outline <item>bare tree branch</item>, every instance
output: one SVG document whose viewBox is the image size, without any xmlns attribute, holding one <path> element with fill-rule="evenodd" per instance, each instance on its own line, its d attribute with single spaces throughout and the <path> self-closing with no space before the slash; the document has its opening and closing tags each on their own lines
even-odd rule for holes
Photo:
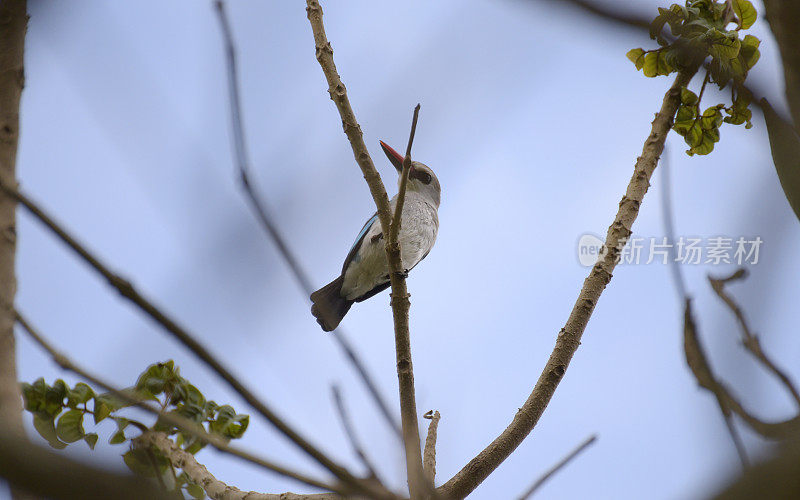
<svg viewBox="0 0 800 500">
<path fill-rule="evenodd" d="M 219 0 L 215 4 L 222 31 L 226 54 L 230 109 L 235 156 L 235 160 L 239 173 L 242 189 L 255 215 L 278 249 L 307 299 L 314 290 L 303 267 L 291 251 L 269 211 L 265 203 L 254 188 L 250 179 L 250 163 L 246 147 L 239 91 L 239 83 L 235 49 L 232 32 L 223 1 Z M 344 353 L 353 366 L 387 422 L 397 435 L 401 437 L 401 432 L 387 404 L 357 353 L 350 343 L 342 328 L 338 328 L 332 335 L 334 340 Z"/>
<path fill-rule="evenodd" d="M 765 368 L 781 381 L 784 386 L 791 394 L 796 404 L 800 407 L 800 395 L 794 384 L 784 371 L 777 367 L 762 350 L 758 336 L 751 331 L 745 318 L 742 310 L 739 306 L 725 290 L 725 285 L 729 282 L 735 281 L 746 277 L 746 272 L 743 268 L 733 273 L 730 277 L 716 279 L 710 276 L 708 278 L 713 290 L 728 307 L 735 316 L 740 326 L 742 337 L 742 344 Z"/>
<path fill-rule="evenodd" d="M 696 72 L 695 68 L 679 72 L 673 84 L 664 97 L 662 106 L 652 123 L 652 129 L 644 144 L 641 156 L 637 159 L 635 169 L 626 191 L 619 205 L 619 209 L 607 233 L 602 256 L 593 267 L 585 281 L 564 328 L 559 332 L 554 349 L 530 396 L 515 415 L 512 422 L 496 439 L 438 490 L 445 496 L 463 498 L 476 488 L 495 468 L 507 458 L 533 429 L 553 395 L 579 345 L 589 319 L 605 287 L 610 281 L 624 243 L 632 233 L 632 227 L 664 146 L 665 141 L 680 102 L 680 88 L 687 85 Z"/>
<path fill-rule="evenodd" d="M 307 454 L 332 473 L 343 482 L 360 490 L 364 482 L 353 476 L 347 470 L 336 463 L 303 437 L 264 403 L 240 381 L 213 355 L 184 328 L 136 290 L 131 282 L 114 273 L 26 195 L 19 190 L 7 184 L 0 178 L 0 188 L 15 199 L 94 269 L 107 280 L 110 285 L 184 345 L 224 380 L 254 409 L 268 420 L 276 429 L 287 437 Z"/>
<path fill-rule="evenodd" d="M 688 298 L 685 305 L 684 336 L 684 346 L 687 363 L 700 386 L 714 394 L 724 412 L 728 409 L 741 417 L 750 428 L 765 438 L 785 440 L 800 435 L 800 414 L 786 420 L 778 422 L 765 422 L 749 413 L 730 392 L 724 384 L 717 380 L 708 362 L 698 336 L 697 329 L 692 313 L 691 302 Z"/>
<path fill-rule="evenodd" d="M 34 341 L 48 353 L 56 364 L 64 370 L 72 372 L 95 385 L 112 393 L 118 398 L 157 416 L 164 421 L 176 427 L 224 453 L 230 454 L 305 484 L 327 490 L 344 492 L 344 490 L 288 469 L 282 466 L 229 445 L 222 439 L 206 432 L 197 424 L 179 415 L 171 413 L 164 413 L 159 409 L 114 387 L 105 381 L 91 374 L 81 367 L 74 363 L 65 355 L 56 350 L 29 322 L 20 312 L 16 310 L 16 319 L 18 323 Z"/>
<path fill-rule="evenodd" d="M 44 497 L 68 500 L 83 500 L 91 498 L 106 498 L 118 500 L 139 500 L 143 499 L 164 500 L 174 500 L 174 497 L 157 488 L 151 483 L 133 475 L 113 473 L 78 462 L 60 454 L 51 452 L 33 444 L 3 426 L 0 426 L 0 475 L 16 487 Z"/>
<path fill-rule="evenodd" d="M 354 452 L 367 470 L 370 478 L 374 479 L 378 479 L 377 468 L 373 466 L 359 440 L 354 427 L 344 404 L 340 389 L 336 384 L 331 387 L 335 406 L 339 415 L 344 431 L 350 442 Z"/>
<path fill-rule="evenodd" d="M 630 13 L 630 5 L 623 8 L 612 8 L 607 3 L 584 0 L 570 0 L 554 2 L 550 0 L 550 3 L 555 3 L 561 5 L 570 5 L 579 9 L 598 18 L 618 25 L 641 30 L 649 30 L 651 20 L 644 17 L 635 15 Z"/>
<path fill-rule="evenodd" d="M 436 468 L 436 449 L 438 425 L 441 417 L 440 412 L 432 410 L 426 413 L 423 417 L 430 420 L 423 455 L 423 470 L 427 481 L 433 485 L 435 480 Z"/>
<path fill-rule="evenodd" d="M 386 249 L 391 285 L 391 290 L 401 407 L 401 417 L 410 494 L 413 500 L 420 498 L 425 487 L 423 477 L 418 423 L 413 382 L 413 374 L 408 327 L 408 294 L 403 271 L 399 247 L 393 248 L 387 237 Z M 333 57 L 333 50 L 326 36 L 322 18 L 322 8 L 317 0 L 307 0 L 307 14 L 314 35 L 316 56 L 329 86 L 329 93 L 342 119 L 343 128 L 375 202 L 381 227 L 385 230 L 392 227 L 392 214 L 385 188 L 364 143 L 362 133 L 354 114 L 348 98 L 346 88 L 337 72 Z"/>
<path fill-rule="evenodd" d="M 16 199 L 3 194 L 0 198 L 0 426 L 24 439 L 25 435 L 22 423 L 22 405 L 17 381 L 13 307 L 17 286 L 15 269 L 16 253 Z M 27 6 L 25 0 L 5 0 L 0 3 L 0 180 L 12 184 L 16 183 L 16 162 L 19 134 L 19 106 L 24 83 L 24 47 L 27 24 Z M 28 497 L 25 493 L 12 487 L 12 497 L 21 500 Z"/>
<path fill-rule="evenodd" d="M 578 455 L 596 441 L 597 437 L 596 435 L 592 435 L 560 461 L 538 478 L 528 490 L 520 496 L 520 500 L 526 500 L 535 493 L 537 489 Z"/>
<path fill-rule="evenodd" d="M 218 500 L 341 500 L 343 496 L 333 493 L 309 494 L 299 494 L 289 493 L 273 494 L 253 492 L 245 492 L 233 486 L 228 485 L 218 480 L 209 472 L 205 466 L 196 461 L 195 456 L 185 451 L 165 434 L 160 432 L 153 432 L 149 431 L 134 440 L 144 447 L 156 449 L 164 455 L 175 468 L 183 470 L 192 481 L 202 487 L 210 498 Z"/>
<path fill-rule="evenodd" d="M 668 249 L 669 265 L 672 277 L 680 303 L 685 303 L 688 297 L 687 290 L 681 266 L 676 256 L 675 243 L 675 233 L 673 217 L 670 170 L 671 166 L 666 145 L 661 160 L 661 203 L 662 221 L 667 240 L 670 244 Z M 725 423 L 743 467 L 749 467 L 749 461 L 745 447 L 737 429 L 731 413 L 722 401 L 717 399 Z"/>
</svg>

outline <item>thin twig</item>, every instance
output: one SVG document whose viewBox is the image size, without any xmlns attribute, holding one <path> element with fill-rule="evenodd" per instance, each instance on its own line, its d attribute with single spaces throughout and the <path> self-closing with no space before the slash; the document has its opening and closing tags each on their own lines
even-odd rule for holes
<svg viewBox="0 0 800 500">
<path fill-rule="evenodd" d="M 751 429 L 765 438 L 782 440 L 793 439 L 800 435 L 800 413 L 787 420 L 776 422 L 766 422 L 754 416 L 744 408 L 723 383 L 716 378 L 706 357 L 699 339 L 698 331 L 692 315 L 691 301 L 687 299 L 685 306 L 684 321 L 684 347 L 687 363 L 699 385 L 715 395 L 724 413 L 729 410 L 739 415 Z"/>
<path fill-rule="evenodd" d="M 536 480 L 530 488 L 523 494 L 519 498 L 519 500 L 527 500 L 540 486 L 561 469 L 565 466 L 579 454 L 597 440 L 597 435 L 592 435 L 560 461 Z"/>
<path fill-rule="evenodd" d="M 671 191 L 672 187 L 670 175 L 671 168 L 667 146 L 665 146 L 661 161 L 661 203 L 662 221 L 666 237 L 669 245 L 668 250 L 669 265 L 674 285 L 678 295 L 679 303 L 684 304 L 688 298 L 686 286 L 681 265 L 678 261 L 675 248 L 675 236 Z M 716 398 L 727 429 L 744 469 L 749 466 L 749 461 L 745 447 L 734 421 L 731 412 L 722 399 Z M 702 87 L 707 83 L 707 75 Z"/>
<path fill-rule="evenodd" d="M 370 478 L 374 479 L 378 479 L 376 469 L 370 461 L 359 440 L 343 401 L 340 389 L 337 385 L 333 385 L 331 388 L 335 406 L 340 417 L 342 425 L 354 452 L 358 457 L 367 470 Z"/>
<path fill-rule="evenodd" d="M 671 173 L 671 165 L 669 151 L 666 144 L 661 159 L 661 207 L 662 221 L 666 238 L 669 245 L 668 252 L 669 266 L 673 282 L 681 305 L 685 301 L 687 294 L 687 290 L 681 266 L 677 259 L 675 247 L 675 232 L 673 216 Z"/>
<path fill-rule="evenodd" d="M 742 337 L 742 343 L 747 350 L 769 371 L 782 382 L 788 392 L 790 392 L 796 404 L 800 407 L 800 394 L 791 379 L 766 355 L 761 347 L 759 337 L 751 331 L 741 308 L 725 290 L 725 283 L 742 279 L 747 275 L 745 269 L 740 269 L 727 278 L 714 278 L 708 275 L 708 279 L 714 291 L 727 306 L 735 316 L 740 326 Z"/>
<path fill-rule="evenodd" d="M 238 169 L 242 188 L 253 212 L 287 264 L 306 298 L 312 293 L 313 288 L 307 274 L 290 249 L 262 198 L 254 188 L 250 178 L 250 162 L 247 151 L 242 116 L 236 53 L 232 32 L 223 1 L 219 0 L 215 3 L 223 35 L 226 55 L 230 108 L 235 157 L 235 162 Z M 397 435 L 401 436 L 400 427 L 392 416 L 390 409 L 367 370 L 365 365 L 355 351 L 342 328 L 337 328 L 332 336 L 358 374 L 384 418 Z"/>
<path fill-rule="evenodd" d="M 0 179 L 0 189 L 12 196 L 86 262 L 107 280 L 110 285 L 184 345 L 224 380 L 254 409 L 263 416 L 279 431 L 287 437 L 311 457 L 345 483 L 360 489 L 362 482 L 319 450 L 303 437 L 264 403 L 239 380 L 191 334 L 135 289 L 132 283 L 116 274 L 91 253 L 50 216 L 20 190 L 7 185 Z"/>
<path fill-rule="evenodd" d="M 197 424 L 179 415 L 172 413 L 166 413 L 142 400 L 116 388 L 109 383 L 91 374 L 53 347 L 47 339 L 17 310 L 15 313 L 16 321 L 31 338 L 50 355 L 53 361 L 64 370 L 72 372 L 95 385 L 109 391 L 116 397 L 129 404 L 134 405 L 152 414 L 222 452 L 227 453 L 308 485 L 332 491 L 345 492 L 341 489 L 293 471 L 270 461 L 253 455 L 230 445 L 220 438 L 206 432 Z"/>
<path fill-rule="evenodd" d="M 512 422 L 496 439 L 439 489 L 443 496 L 463 498 L 476 488 L 481 482 L 515 450 L 535 426 L 553 395 L 578 347 L 592 313 L 603 291 L 610 281 L 620 255 L 622 244 L 632 233 L 632 226 L 638 215 L 640 207 L 661 153 L 680 101 L 680 88 L 688 84 L 695 72 L 695 68 L 678 73 L 671 87 L 664 96 L 662 106 L 652 123 L 652 128 L 644 144 L 642 153 L 636 162 L 635 169 L 606 237 L 603 255 L 593 267 L 585 281 L 574 306 L 564 326 L 559 333 L 553 350 L 534 388 L 526 401 L 515 415 Z"/>
<path fill-rule="evenodd" d="M 306 494 L 283 493 L 279 494 L 260 493 L 251 491 L 247 492 L 240 490 L 234 486 L 230 486 L 215 478 L 202 463 L 197 462 L 195 456 L 184 450 L 165 434 L 161 432 L 148 431 L 134 440 L 149 449 L 156 449 L 160 452 L 169 460 L 173 467 L 181 469 L 194 483 L 201 486 L 210 498 L 221 500 L 341 500 L 342 496 L 334 493 Z"/>
<path fill-rule="evenodd" d="M 423 455 L 423 470 L 427 481 L 432 485 L 434 484 L 436 471 L 436 447 L 438 426 L 441 416 L 438 411 L 428 411 L 423 417 L 430 420 Z"/>
<path fill-rule="evenodd" d="M 411 128 L 405 156 L 402 165 L 402 170 L 393 220 L 390 228 L 388 240 L 391 244 L 399 247 L 398 235 L 402 222 L 402 215 L 406 194 L 408 180 L 412 163 L 411 156 L 411 152 L 421 104 L 417 104 L 414 109 Z"/>
<path fill-rule="evenodd" d="M 426 489 L 422 474 L 422 466 L 418 422 L 416 410 L 408 325 L 409 297 L 404 277 L 399 247 L 393 248 L 387 237 L 386 250 L 391 286 L 392 307 L 393 311 L 401 409 L 401 417 L 410 495 L 413 500 L 422 497 L 422 491 Z M 338 74 L 333 58 L 333 50 L 326 36 L 322 18 L 322 10 L 317 0 L 307 0 L 307 15 L 311 25 L 315 43 L 315 53 L 329 86 L 329 95 L 334 102 L 341 117 L 344 131 L 351 145 L 354 155 L 367 183 L 376 206 L 381 227 L 391 229 L 392 214 L 385 188 L 364 143 L 362 133 L 354 114 L 348 98 L 346 88 Z"/>
<path fill-rule="evenodd" d="M 411 163 L 411 153 L 420 107 L 418 103 L 414 110 L 411 128 L 407 145 L 393 219 L 385 246 L 389 263 L 390 278 L 392 286 L 391 301 L 394 323 L 396 355 L 402 424 L 406 454 L 406 463 L 411 498 L 415 499 L 422 496 L 422 489 L 428 486 L 424 479 L 415 395 L 413 369 L 410 341 L 409 312 L 410 308 L 410 295 L 407 290 L 406 271 L 402 265 L 401 247 L 398 236 L 402 222 L 402 215 Z"/>
</svg>

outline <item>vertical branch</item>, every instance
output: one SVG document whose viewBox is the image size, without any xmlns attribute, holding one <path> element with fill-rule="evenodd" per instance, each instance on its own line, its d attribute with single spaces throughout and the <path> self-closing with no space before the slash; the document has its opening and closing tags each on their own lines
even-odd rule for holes
<svg viewBox="0 0 800 500">
<path fill-rule="evenodd" d="M 265 203 L 255 190 L 250 179 L 250 163 L 246 148 L 239 90 L 238 68 L 232 30 L 225 9 L 223 0 L 218 0 L 215 4 L 223 35 L 226 55 L 231 121 L 236 165 L 243 191 L 255 215 L 277 248 L 307 298 L 313 290 L 308 276 L 290 249 L 274 221 Z M 337 329 L 333 336 L 334 340 L 354 367 L 390 427 L 400 436 L 400 431 L 384 399 L 360 358 L 341 329 Z"/>
<path fill-rule="evenodd" d="M 423 467 L 425 478 L 432 486 L 434 484 L 436 471 L 436 447 L 438 426 L 441 416 L 438 411 L 429 411 L 423 417 L 430 420 L 423 455 Z"/>
<path fill-rule="evenodd" d="M 401 418 L 406 458 L 407 473 L 411 498 L 417 498 L 424 487 L 424 478 L 415 395 L 412 357 L 411 352 L 409 318 L 410 302 L 406 282 L 406 271 L 402 265 L 401 247 L 398 239 L 409 173 L 411 166 L 411 153 L 420 107 L 419 103 L 414 110 L 409 138 L 404 159 L 394 215 L 386 243 L 386 250 L 389 263 L 389 272 L 392 288 L 391 297 L 395 334 L 396 357 L 401 413 Z"/>
<path fill-rule="evenodd" d="M 400 391 L 402 426 L 406 455 L 406 463 L 411 499 L 420 498 L 423 487 L 421 452 L 415 401 L 408 326 L 409 297 L 403 272 L 399 248 L 392 248 L 387 240 L 386 250 L 389 269 L 397 355 L 397 366 Z M 350 143 L 356 160 L 368 185 L 376 206 L 381 227 L 392 229 L 392 214 L 385 188 L 368 152 L 359 126 L 347 96 L 346 88 L 337 72 L 333 57 L 333 50 L 327 38 L 322 20 L 322 10 L 318 0 L 307 0 L 307 15 L 311 25 L 315 43 L 315 53 L 329 86 L 328 92 L 335 104 L 342 120 L 343 129 Z"/>
<path fill-rule="evenodd" d="M 15 270 L 16 236 L 16 200 L 11 196 L 0 192 L 0 425 L 13 434 L 25 439 L 22 423 L 22 408 L 17 379 L 15 354 L 14 321 L 14 303 L 17 285 Z M 0 182 L 16 184 L 16 161 L 19 133 L 19 106 L 24 83 L 24 42 L 27 25 L 26 0 L 3 0 L 0 4 Z M 25 496 L 22 492 L 11 490 L 14 497 L 21 498 Z"/>
</svg>

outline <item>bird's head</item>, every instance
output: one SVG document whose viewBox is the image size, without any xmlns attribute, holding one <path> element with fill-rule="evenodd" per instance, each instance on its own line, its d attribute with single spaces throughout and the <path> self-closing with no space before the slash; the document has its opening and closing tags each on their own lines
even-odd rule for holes
<svg viewBox="0 0 800 500">
<path fill-rule="evenodd" d="M 440 196 L 441 190 L 439 182 L 436 176 L 429 167 L 420 162 L 412 161 L 406 190 L 419 193 L 427 197 L 438 207 L 440 203 Z M 380 145 L 392 164 L 398 172 L 398 174 L 402 174 L 403 164 L 404 157 L 381 140 Z"/>
</svg>

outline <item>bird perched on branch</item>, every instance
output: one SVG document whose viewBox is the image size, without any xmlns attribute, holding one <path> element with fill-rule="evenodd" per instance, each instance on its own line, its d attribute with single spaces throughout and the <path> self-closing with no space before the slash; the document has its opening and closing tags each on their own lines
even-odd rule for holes
<svg viewBox="0 0 800 500">
<path fill-rule="evenodd" d="M 368 220 L 359 233 L 344 262 L 341 275 L 330 283 L 311 294 L 312 306 L 311 311 L 324 331 L 332 331 L 337 327 L 354 302 L 361 302 L 390 287 L 389 268 L 385 250 L 386 236 L 376 213 Z M 440 202 L 440 183 L 430 168 L 413 160 L 409 173 L 398 238 L 400 244 L 403 270 L 407 273 L 427 256 L 434 244 L 438 230 L 438 217 L 437 212 Z M 381 141 L 381 147 L 398 173 L 402 174 L 404 157 Z M 397 195 L 389 201 L 393 214 L 397 203 Z"/>
</svg>

